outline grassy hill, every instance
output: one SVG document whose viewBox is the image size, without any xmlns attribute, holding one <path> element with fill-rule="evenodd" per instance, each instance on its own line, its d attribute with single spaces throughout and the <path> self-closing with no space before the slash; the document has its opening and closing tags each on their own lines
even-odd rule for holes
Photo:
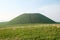
<svg viewBox="0 0 60 40">
<path fill-rule="evenodd" d="M 39 13 L 27 13 L 29 14 L 26 13 L 24 14 L 23 14 L 15 18 L 8 22 L 1 22 L 0 25 L 0 40 L 60 40 L 60 24 L 51 24 L 52 23 L 57 23 L 47 17 Z M 50 24 L 48 24 L 49 22 Z M 12 24 L 14 25 L 11 25 Z"/>
<path fill-rule="evenodd" d="M 21 15 L 20 15 L 17 17 L 13 19 L 8 23 L 13 24 L 25 24 L 28 23 L 26 24 L 31 23 L 56 23 L 54 21 L 43 15 L 39 13 L 25 13 Z"/>
</svg>

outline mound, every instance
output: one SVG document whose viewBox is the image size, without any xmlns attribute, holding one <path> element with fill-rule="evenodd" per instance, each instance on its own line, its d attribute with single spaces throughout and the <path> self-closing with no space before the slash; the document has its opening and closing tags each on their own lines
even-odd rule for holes
<svg viewBox="0 0 60 40">
<path fill-rule="evenodd" d="M 56 23 L 54 21 L 43 15 L 39 13 L 25 13 L 15 18 L 10 21 L 11 24 L 19 24 L 32 23 Z"/>
</svg>

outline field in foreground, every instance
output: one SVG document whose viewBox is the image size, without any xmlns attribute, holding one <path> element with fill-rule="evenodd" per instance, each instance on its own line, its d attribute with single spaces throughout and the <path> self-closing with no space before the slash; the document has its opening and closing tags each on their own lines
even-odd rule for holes
<svg viewBox="0 0 60 40">
<path fill-rule="evenodd" d="M 7 27 L 5 26 L 6 27 L 1 27 L 0 30 L 0 40 L 60 40 L 60 24 L 26 24 L 22 25 L 18 24 L 19 25 L 8 25 Z"/>
</svg>

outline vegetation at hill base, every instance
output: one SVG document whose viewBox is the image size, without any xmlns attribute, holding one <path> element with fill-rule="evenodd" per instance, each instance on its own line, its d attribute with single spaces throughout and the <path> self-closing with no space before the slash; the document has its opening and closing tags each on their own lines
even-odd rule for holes
<svg viewBox="0 0 60 40">
<path fill-rule="evenodd" d="M 10 25 L 7 27 L 1 27 L 0 30 L 0 40 L 60 40 L 60 24 L 18 24 L 14 25 Z"/>
</svg>

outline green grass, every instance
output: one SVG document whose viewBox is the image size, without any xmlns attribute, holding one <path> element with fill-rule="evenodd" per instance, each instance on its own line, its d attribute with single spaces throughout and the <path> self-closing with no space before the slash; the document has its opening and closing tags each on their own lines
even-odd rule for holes
<svg viewBox="0 0 60 40">
<path fill-rule="evenodd" d="M 54 24 L 56 25 L 58 26 L 53 26 L 55 25 L 53 24 L 18 24 L 14 25 L 10 25 L 7 27 L 1 27 L 0 30 L 0 40 L 60 40 L 60 27 L 57 27 L 60 26 L 60 24 Z"/>
<path fill-rule="evenodd" d="M 9 24 L 22 24 L 35 23 L 56 23 L 56 22 L 49 18 L 39 13 L 25 13 L 23 14 L 18 16 L 10 21 L 9 20 Z"/>
</svg>

